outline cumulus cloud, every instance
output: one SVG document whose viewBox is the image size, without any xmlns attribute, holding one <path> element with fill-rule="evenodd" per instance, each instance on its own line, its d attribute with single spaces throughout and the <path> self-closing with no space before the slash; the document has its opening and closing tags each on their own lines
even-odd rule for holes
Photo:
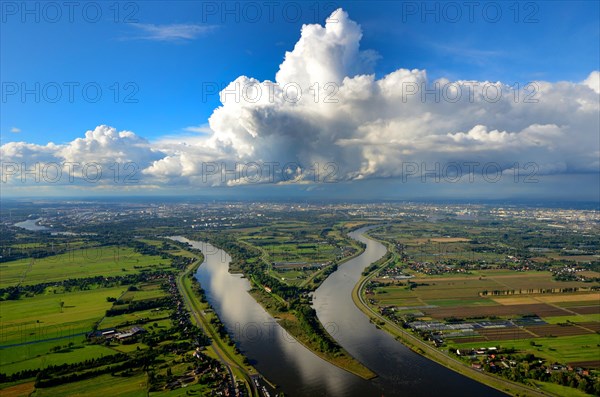
<svg viewBox="0 0 600 397">
<path fill-rule="evenodd" d="M 2 182 L 21 182 L 50 183 L 55 185 L 92 183 L 96 186 L 102 186 L 127 183 L 137 183 L 141 169 L 148 167 L 153 161 L 163 158 L 167 155 L 152 147 L 149 142 L 130 131 L 118 131 L 112 127 L 102 125 L 86 132 L 84 138 L 78 138 L 66 144 L 56 144 L 52 142 L 45 145 L 39 145 L 23 142 L 11 142 L 0 146 L 0 156 L 2 160 Z"/>
<path fill-rule="evenodd" d="M 259 81 L 242 75 L 221 92 L 222 106 L 215 110 L 209 120 L 213 135 L 204 143 L 217 152 L 241 161 L 296 162 L 307 168 L 317 163 L 334 162 L 339 168 L 338 177 L 345 179 L 401 176 L 404 164 L 408 162 L 429 163 L 457 161 L 496 162 L 504 169 L 510 169 L 517 161 L 521 164 L 533 162 L 540 166 L 540 173 L 596 171 L 598 166 L 598 72 L 594 72 L 582 83 L 563 82 L 551 83 L 540 81 L 517 87 L 499 82 L 429 80 L 425 70 L 399 69 L 379 79 L 363 72 L 368 66 L 363 63 L 359 44 L 362 34 L 360 27 L 342 10 L 337 10 L 324 25 L 304 25 L 299 40 L 291 52 L 287 52 L 274 81 Z M 295 95 L 299 89 L 303 96 Z"/>
<path fill-rule="evenodd" d="M 153 183 L 199 185 L 233 185 L 246 182 L 309 183 L 329 172 L 338 180 L 404 177 L 406 163 L 425 164 L 428 169 L 436 169 L 435 164 L 493 163 L 505 171 L 535 162 L 540 174 L 560 174 L 598 172 L 600 153 L 598 136 L 599 114 L 600 72 L 594 71 L 582 82 L 551 82 L 538 81 L 517 87 L 503 82 L 430 80 L 425 70 L 399 69 L 379 78 L 370 72 L 376 53 L 360 49 L 361 29 L 343 10 L 336 10 L 324 25 L 303 25 L 298 43 L 286 55 L 273 81 L 262 81 L 246 76 L 240 76 L 221 92 L 221 106 L 214 110 L 206 125 L 186 128 L 182 136 L 169 136 L 150 143 L 132 133 L 101 126 L 66 145 L 13 143 L 1 146 L 5 158 L 53 157 L 66 160 L 91 159 L 139 162 L 142 176 Z M 263 164 L 259 176 L 256 164 Z"/>
<path fill-rule="evenodd" d="M 359 51 L 359 46 L 362 35 L 361 29 L 355 21 L 350 20 L 347 13 L 338 8 L 327 20 L 324 27 L 317 24 L 303 25 L 300 38 L 291 52 L 286 52 L 285 59 L 276 75 L 276 82 L 280 84 L 293 83 L 298 84 L 304 91 L 316 83 L 322 85 L 329 83 L 341 84 L 344 77 L 354 75 L 364 70 L 366 60 L 370 59 L 368 55 Z"/>
<path fill-rule="evenodd" d="M 596 92 L 600 94 L 600 72 L 598 71 L 593 71 L 583 83 L 589 87 Z"/>
</svg>

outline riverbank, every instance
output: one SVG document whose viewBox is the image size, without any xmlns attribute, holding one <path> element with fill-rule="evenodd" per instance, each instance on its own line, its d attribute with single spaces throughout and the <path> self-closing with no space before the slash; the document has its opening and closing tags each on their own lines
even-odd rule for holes
<svg viewBox="0 0 600 397">
<path fill-rule="evenodd" d="M 197 258 L 186 270 L 178 275 L 177 280 L 177 285 L 193 320 L 196 322 L 211 339 L 211 345 L 207 348 L 208 354 L 221 361 L 228 369 L 233 381 L 237 378 L 243 380 L 247 391 L 251 396 L 260 396 L 251 377 L 259 375 L 255 368 L 245 363 L 245 357 L 235 350 L 235 347 L 230 345 L 224 340 L 221 337 L 205 313 L 210 309 L 209 303 L 201 301 L 199 295 L 194 291 L 194 287 L 192 279 L 194 273 L 202 263 L 204 258 L 200 255 L 192 254 Z M 216 317 L 216 314 L 211 309 L 212 315 Z"/>
<path fill-rule="evenodd" d="M 321 358 L 291 337 L 283 328 L 248 292 L 252 287 L 248 278 L 229 273 L 228 266 L 232 258 L 227 252 L 207 242 L 180 238 L 182 242 L 187 242 L 192 248 L 205 252 L 205 260 L 195 273 L 195 277 L 202 286 L 204 297 L 222 320 L 222 324 L 215 324 L 217 330 L 222 333 L 224 325 L 236 343 L 236 347 L 251 361 L 249 363 L 263 375 L 277 384 L 277 390 L 272 390 L 261 378 L 259 383 L 266 385 L 271 396 L 280 393 L 291 396 L 300 396 L 318 394 L 337 396 L 350 395 L 378 395 L 375 387 L 371 382 L 342 369 Z M 304 315 L 304 305 L 300 308 Z M 297 303 L 293 303 L 295 311 Z"/>
<path fill-rule="evenodd" d="M 276 319 L 281 326 L 299 343 L 316 355 L 326 361 L 344 370 L 362 378 L 368 380 L 375 378 L 377 375 L 353 357 L 344 349 L 340 347 L 340 350 L 334 353 L 330 353 L 321 351 L 315 341 L 308 336 L 300 327 L 299 320 L 292 312 L 283 312 L 277 309 L 274 298 L 258 288 L 252 288 L 249 293 L 272 317 Z"/>
<path fill-rule="evenodd" d="M 314 279 L 321 276 L 327 269 L 326 268 L 320 270 L 316 272 L 312 275 L 306 280 L 300 284 L 301 287 L 305 287 L 311 284 L 313 292 L 315 290 L 325 281 L 326 277 L 322 279 L 317 283 L 314 282 Z M 357 250 L 349 256 L 342 259 L 337 265 L 338 267 L 351 260 L 357 257 L 363 253 L 364 249 L 356 240 L 350 239 L 350 244 Z"/>
<path fill-rule="evenodd" d="M 517 396 L 531 397 L 554 396 L 554 394 L 541 392 L 530 388 L 525 385 L 516 383 L 485 373 L 474 370 L 458 360 L 439 350 L 406 331 L 371 308 L 366 301 L 363 292 L 365 286 L 385 265 L 398 258 L 386 241 L 378 240 L 365 233 L 363 236 L 386 246 L 387 251 L 393 253 L 387 259 L 368 267 L 368 272 L 360 277 L 352 291 L 352 299 L 354 303 L 362 312 L 368 316 L 377 327 L 384 330 L 413 351 L 454 371 L 488 386 L 509 394 Z"/>
<path fill-rule="evenodd" d="M 279 325 L 287 331 L 295 340 L 317 356 L 330 363 L 365 380 L 369 380 L 378 377 L 375 373 L 362 364 L 337 344 L 320 322 L 316 321 L 318 329 L 311 329 L 316 335 L 310 335 L 301 325 L 301 321 L 293 310 L 288 309 L 290 305 L 285 299 L 273 292 L 267 293 L 264 286 L 251 274 L 244 274 L 250 282 L 253 288 L 248 292 L 255 301 L 269 314 L 278 321 Z M 351 239 L 350 243 L 357 250 L 353 254 L 341 260 L 338 266 L 362 254 L 364 250 L 359 243 Z M 305 288 L 308 284 L 312 286 L 311 290 L 318 288 L 323 281 L 314 282 L 315 278 L 323 274 L 326 269 L 318 271 L 302 284 Z M 322 347 L 323 340 L 317 337 L 317 333 L 328 338 L 330 343 L 337 347 L 337 351 L 325 351 Z M 261 253 L 261 260 L 268 265 L 267 253 L 260 247 L 256 247 Z M 238 240 L 242 244 L 250 246 L 249 242 Z"/>
<path fill-rule="evenodd" d="M 319 328 L 312 331 L 323 333 L 339 349 L 335 352 L 325 351 L 321 348 L 321 341 L 317 338 L 310 335 L 301 325 L 298 317 L 292 310 L 282 309 L 290 304 L 275 293 L 266 292 L 265 287 L 256 280 L 253 276 L 249 274 L 249 279 L 253 288 L 248 292 L 273 318 L 277 319 L 279 324 L 298 342 L 320 358 L 342 369 L 366 380 L 374 379 L 378 375 L 372 371 L 357 360 L 348 352 L 337 344 L 321 323 L 317 321 Z M 362 254 L 365 249 L 356 241 L 350 238 L 350 242 L 356 250 L 353 254 L 343 259 L 338 263 L 338 267 Z M 324 273 L 325 269 L 317 272 L 302 283 L 304 287 L 311 285 L 314 292 L 324 280 L 317 283 L 313 280 Z M 268 265 L 267 255 L 261 247 L 261 260 Z M 244 240 L 240 242 L 247 244 Z"/>
</svg>

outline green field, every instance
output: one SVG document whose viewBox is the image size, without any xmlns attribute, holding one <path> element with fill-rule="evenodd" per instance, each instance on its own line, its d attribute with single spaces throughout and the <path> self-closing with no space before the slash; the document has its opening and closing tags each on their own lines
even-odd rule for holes
<svg viewBox="0 0 600 397">
<path fill-rule="evenodd" d="M 564 323 L 568 321 L 573 322 L 600 322 L 600 314 L 597 313 L 595 314 L 575 315 L 571 316 L 567 316 L 545 317 L 544 319 L 547 323 L 552 324 Z"/>
<path fill-rule="evenodd" d="M 83 345 L 79 344 L 60 352 L 45 354 L 24 360 L 10 363 L 6 363 L 4 359 L 10 359 L 10 356 L 4 357 L 4 350 L 0 350 L 2 356 L 2 361 L 1 372 L 9 374 L 28 369 L 40 368 L 44 368 L 51 365 L 56 365 L 70 363 L 77 363 L 88 359 L 117 354 L 118 352 L 110 348 L 98 345 Z M 60 341 L 55 341 L 50 344 L 54 346 L 67 343 Z M 43 344 L 48 348 L 48 343 Z M 22 346 L 20 351 L 24 350 Z"/>
<path fill-rule="evenodd" d="M 595 334 L 589 335 L 565 336 L 553 338 L 541 338 L 517 340 L 493 341 L 485 341 L 460 344 L 460 348 L 473 348 L 499 346 L 506 348 L 512 347 L 521 352 L 528 352 L 553 362 L 565 363 L 574 362 L 598 360 L 600 348 L 600 335 Z M 531 346 L 530 341 L 535 341 L 536 346 Z"/>
<path fill-rule="evenodd" d="M 563 397 L 589 397 L 590 395 L 580 390 L 569 387 L 547 382 L 530 381 L 535 385 L 541 389 L 552 394 Z"/>
<path fill-rule="evenodd" d="M 167 267 L 171 262 L 167 259 L 163 259 L 157 256 L 146 255 L 136 252 L 132 247 L 106 246 L 104 247 L 90 247 L 73 250 L 63 254 L 50 256 L 38 259 L 24 259 L 0 263 L 0 288 L 22 284 L 36 284 L 45 282 L 60 281 L 71 278 L 80 278 L 96 276 L 116 276 L 135 273 L 144 268 L 152 268 Z"/>
<path fill-rule="evenodd" d="M 341 238 L 333 230 L 321 235 L 322 225 L 298 222 L 296 223 L 274 223 L 266 227 L 240 230 L 240 238 L 249 243 L 264 250 L 275 261 L 281 261 L 308 260 L 309 258 L 315 261 L 330 259 L 330 256 L 336 248 L 329 243 L 333 242 Z"/>
<path fill-rule="evenodd" d="M 102 375 L 91 379 L 48 388 L 38 388 L 31 397 L 80 396 L 92 397 L 94 396 L 103 397 L 108 396 L 131 397 L 143 397 L 147 395 L 146 377 L 145 372 L 128 377 L 107 375 Z"/>
<path fill-rule="evenodd" d="M 75 345 L 79 345 L 85 341 L 85 335 L 80 335 L 78 336 L 68 337 L 61 339 L 15 346 L 2 348 L 0 351 L 0 366 L 4 367 L 4 366 L 9 364 L 23 361 L 47 354 L 56 346 L 59 345 L 63 346 L 69 343 L 74 343 Z"/>
<path fill-rule="evenodd" d="M 102 321 L 99 326 L 100 329 L 110 328 L 115 327 L 120 324 L 127 322 L 131 322 L 131 323 L 140 321 L 143 319 L 147 319 L 152 323 L 156 321 L 163 318 L 168 317 L 169 312 L 164 310 L 148 309 L 150 310 L 137 311 L 135 312 L 122 314 L 117 316 L 105 317 Z M 163 321 L 162 319 L 157 321 Z"/>
<path fill-rule="evenodd" d="M 0 344 L 5 345 L 44 340 L 50 338 L 63 337 L 83 332 L 89 332 L 93 324 L 104 316 L 106 310 L 113 305 L 105 299 L 109 297 L 119 297 L 127 288 L 123 286 L 110 288 L 102 288 L 86 291 L 81 291 L 58 294 L 44 294 L 18 300 L 0 302 Z"/>
<path fill-rule="evenodd" d="M 338 228 L 318 222 L 310 223 L 302 221 L 293 222 L 274 222 L 268 226 L 236 229 L 234 233 L 238 241 L 245 245 L 253 247 L 261 252 L 260 260 L 268 266 L 267 274 L 283 283 L 299 287 L 316 288 L 324 278 L 323 271 L 332 263 L 339 263 L 350 257 L 351 254 L 359 250 L 353 241 L 342 234 Z M 257 258 L 250 258 L 247 263 L 253 263 Z"/>
<path fill-rule="evenodd" d="M 18 345 L 0 349 L 0 362 L 3 372 L 10 374 L 24 369 L 39 368 L 57 364 L 78 362 L 87 359 L 116 353 L 117 352 L 103 346 L 89 345 L 81 346 L 86 337 L 80 333 L 90 332 L 94 322 L 102 318 L 105 312 L 112 304 L 106 301 L 107 296 L 118 296 L 125 291 L 125 287 L 115 287 L 59 294 L 51 294 L 39 295 L 14 301 L 0 301 L 0 311 L 2 315 L 0 323 L 0 338 L 2 345 Z M 63 347 L 59 352 L 50 352 L 57 346 Z M 74 345 L 70 348 L 64 348 L 70 343 Z"/>
<path fill-rule="evenodd" d="M 142 286 L 137 290 L 133 291 L 127 291 L 120 299 L 124 301 L 137 300 L 154 299 L 162 297 L 167 296 L 167 293 L 161 289 L 160 284 L 153 283 L 155 284 L 146 284 Z"/>
</svg>

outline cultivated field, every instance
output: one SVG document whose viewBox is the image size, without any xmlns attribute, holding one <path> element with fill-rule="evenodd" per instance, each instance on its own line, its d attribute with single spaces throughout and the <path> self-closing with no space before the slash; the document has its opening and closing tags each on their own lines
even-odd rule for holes
<svg viewBox="0 0 600 397">
<path fill-rule="evenodd" d="M 119 297 L 127 288 L 122 286 L 120 287 L 106 288 L 57 294 L 41 294 L 28 298 L 12 301 L 0 301 L 0 310 L 2 314 L 0 320 L 0 345 L 6 345 L 19 344 L 75 335 L 90 331 L 94 322 L 100 320 L 104 315 L 105 311 L 111 307 L 113 303 L 107 302 L 107 297 Z"/>
<path fill-rule="evenodd" d="M 546 338 L 527 339 L 482 341 L 464 343 L 459 346 L 463 348 L 497 347 L 500 346 L 506 348 L 512 347 L 520 351 L 531 352 L 537 356 L 543 357 L 551 362 L 569 363 L 573 363 L 585 361 L 598 361 L 598 344 L 600 344 L 600 335 L 596 334 L 587 335 L 569 336 Z M 533 339 L 535 346 L 530 345 Z"/>
<path fill-rule="evenodd" d="M 37 389 L 31 397 L 76 396 L 96 396 L 101 397 L 110 396 L 137 397 L 147 396 L 147 378 L 145 372 L 131 376 L 122 376 L 102 375 L 88 380 L 76 382 L 54 387 Z"/>
<path fill-rule="evenodd" d="M 542 231 L 531 226 L 527 232 L 512 228 L 509 221 L 499 230 L 473 222 L 464 224 L 444 221 L 437 223 L 418 222 L 393 224 L 375 230 L 371 235 L 387 242 L 396 256 L 366 285 L 365 296 L 371 306 L 388 318 L 404 326 L 437 348 L 466 350 L 493 347 L 508 349 L 514 348 L 517 362 L 528 353 L 545 360 L 544 365 L 559 363 L 575 368 L 600 369 L 600 297 L 597 266 L 589 262 L 597 259 L 595 255 L 573 257 L 559 254 L 561 250 L 559 241 L 568 246 L 575 237 L 562 236 L 558 230 Z M 578 391 L 545 382 L 539 387 L 559 389 L 567 395 L 577 395 Z M 536 252 L 534 260 L 528 258 L 529 252 Z"/>
<path fill-rule="evenodd" d="M 239 230 L 238 239 L 245 244 L 250 245 L 260 250 L 262 258 L 270 268 L 269 274 L 288 285 L 305 285 L 327 265 L 341 260 L 352 253 L 348 248 L 350 244 L 346 237 L 341 235 L 338 230 L 321 225 L 298 221 L 274 223 L 268 227 L 246 228 Z"/>
<path fill-rule="evenodd" d="M 468 275 L 425 276 L 409 271 L 404 271 L 417 277 L 410 279 L 411 286 L 401 280 L 393 282 L 388 279 L 377 278 L 384 286 L 378 287 L 372 297 L 379 305 L 400 307 L 423 306 L 422 311 L 429 316 L 440 319 L 450 317 L 515 316 L 533 314 L 543 317 L 597 313 L 600 308 L 600 293 L 568 293 L 546 294 L 526 293 L 530 290 L 589 287 L 589 284 L 578 282 L 558 282 L 553 280 L 551 272 L 528 272 L 525 277 L 523 272 L 509 271 L 480 270 Z M 518 295 L 490 295 L 495 291 L 515 291 Z"/>
<path fill-rule="evenodd" d="M 115 276 L 136 273 L 145 268 L 150 269 L 155 269 L 168 266 L 170 261 L 156 256 L 146 255 L 136 252 L 133 248 L 114 246 L 90 247 L 72 250 L 66 253 L 37 259 L 31 258 L 0 263 L 0 271 L 2 275 L 0 279 L 0 288 L 11 286 L 42 283 L 44 282 L 61 281 L 72 278 L 80 278 L 96 276 Z"/>
</svg>

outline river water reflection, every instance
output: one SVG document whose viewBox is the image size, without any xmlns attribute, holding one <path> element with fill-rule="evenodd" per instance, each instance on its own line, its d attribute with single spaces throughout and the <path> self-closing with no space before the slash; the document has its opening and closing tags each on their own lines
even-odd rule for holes
<svg viewBox="0 0 600 397">
<path fill-rule="evenodd" d="M 335 339 L 352 354 L 380 376 L 372 381 L 364 380 L 322 360 L 292 338 L 247 292 L 250 288 L 250 282 L 240 275 L 228 273 L 230 257 L 224 251 L 206 243 L 175 236 L 175 240 L 188 243 L 204 252 L 205 260 L 196 273 L 196 277 L 206 292 L 207 298 L 239 346 L 260 373 L 280 386 L 280 390 L 291 396 L 439 396 L 502 396 L 503 394 L 457 374 L 410 351 L 383 331 L 377 330 L 364 314 L 356 308 L 351 298 L 351 292 L 363 269 L 385 254 L 385 246 L 361 236 L 366 228 L 351 233 L 352 237 L 367 244 L 366 252 L 340 266 L 321 286 L 315 293 L 314 305 L 320 319 L 332 333 Z"/>
<path fill-rule="evenodd" d="M 504 394 L 454 372 L 413 352 L 382 330 L 375 328 L 366 315 L 355 306 L 351 296 L 352 291 L 365 268 L 386 254 L 386 247 L 362 234 L 373 227 L 366 227 L 350 233 L 351 237 L 366 244 L 365 253 L 341 265 L 338 270 L 328 277 L 314 293 L 313 305 L 321 322 L 325 324 L 332 323 L 337 325 L 335 339 L 356 358 L 379 375 L 373 382 L 384 396 L 503 396 Z"/>
<path fill-rule="evenodd" d="M 228 273 L 230 256 L 223 251 L 207 243 L 190 240 L 175 236 L 175 240 L 188 243 L 194 248 L 200 249 L 204 254 L 205 260 L 196 273 L 196 277 L 205 291 L 207 298 L 227 328 L 233 335 L 240 348 L 249 358 L 251 362 L 263 376 L 280 386 L 281 391 L 290 396 L 377 396 L 381 395 L 373 384 L 332 365 L 316 356 L 290 336 L 247 292 L 250 288 L 250 282 L 240 275 Z"/>
<path fill-rule="evenodd" d="M 14 226 L 22 228 L 31 231 L 42 231 L 49 230 L 49 228 L 45 226 L 37 224 L 43 219 L 41 218 L 38 219 L 31 219 L 20 222 L 14 224 Z"/>
</svg>

